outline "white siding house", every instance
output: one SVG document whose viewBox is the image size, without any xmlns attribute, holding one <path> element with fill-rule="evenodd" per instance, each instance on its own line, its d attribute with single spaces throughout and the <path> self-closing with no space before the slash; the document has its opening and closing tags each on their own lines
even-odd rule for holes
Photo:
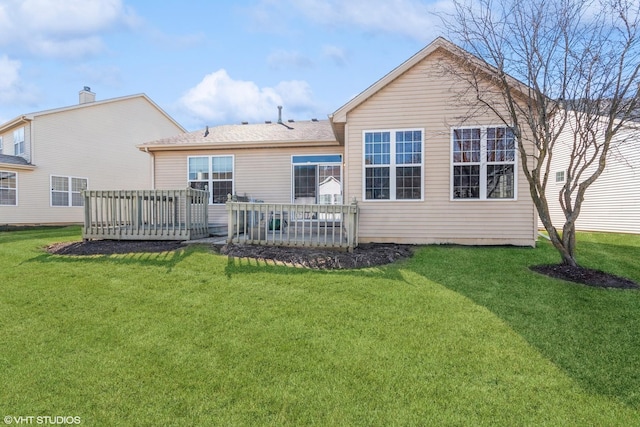
<svg viewBox="0 0 640 427">
<path fill-rule="evenodd" d="M 89 89 L 85 88 L 79 95 L 80 103 L 72 106 L 22 115 L 0 126 L 0 225 L 81 223 L 83 219 L 83 209 L 80 191 L 84 189 L 147 189 L 151 187 L 151 160 L 148 155 L 136 149 L 136 145 L 152 138 L 162 138 L 186 131 L 144 94 L 98 101 Z"/>
<path fill-rule="evenodd" d="M 640 123 L 629 122 L 614 139 L 605 169 L 601 176 L 587 189 L 580 214 L 576 223 L 576 229 L 584 231 L 596 231 L 640 234 Z M 559 201 L 559 193 L 565 183 L 573 140 L 571 130 L 567 129 L 555 148 L 551 168 L 551 177 L 546 196 L 549 202 L 551 218 L 555 226 L 560 228 L 565 221 Z"/>
</svg>

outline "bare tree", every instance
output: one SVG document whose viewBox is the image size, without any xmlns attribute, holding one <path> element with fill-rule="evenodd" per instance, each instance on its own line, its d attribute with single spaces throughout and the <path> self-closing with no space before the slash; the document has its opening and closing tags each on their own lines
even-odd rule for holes
<svg viewBox="0 0 640 427">
<path fill-rule="evenodd" d="M 603 172 L 617 134 L 631 120 L 637 118 L 640 75 L 640 3 L 636 0 L 605 0 L 599 1 L 561 0 L 454 0 L 455 11 L 444 18 L 453 39 L 471 55 L 467 58 L 464 77 L 470 84 L 478 104 L 492 111 L 507 125 L 511 127 L 517 139 L 532 141 L 532 145 L 518 144 L 522 168 L 540 218 L 554 246 L 561 255 L 563 263 L 576 266 L 575 247 L 575 227 L 587 189 Z M 557 196 L 566 220 L 560 230 L 552 223 L 547 196 L 551 163 L 560 137 L 568 132 L 573 138 L 564 185 Z M 487 75 L 493 82 L 494 91 L 486 88 Z"/>
</svg>

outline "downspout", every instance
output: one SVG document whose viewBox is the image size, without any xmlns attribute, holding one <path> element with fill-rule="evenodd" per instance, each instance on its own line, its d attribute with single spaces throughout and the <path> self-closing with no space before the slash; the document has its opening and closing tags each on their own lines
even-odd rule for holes
<svg viewBox="0 0 640 427">
<path fill-rule="evenodd" d="M 149 151 L 148 147 L 145 147 L 145 152 L 151 156 L 151 189 L 154 190 L 156 189 L 155 182 L 155 155 L 154 153 Z"/>
</svg>

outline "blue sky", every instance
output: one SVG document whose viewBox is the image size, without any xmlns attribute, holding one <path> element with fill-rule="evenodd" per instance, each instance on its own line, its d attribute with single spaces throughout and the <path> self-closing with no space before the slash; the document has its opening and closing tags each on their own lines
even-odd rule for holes
<svg viewBox="0 0 640 427">
<path fill-rule="evenodd" d="M 445 35 L 436 13 L 449 11 L 450 0 L 250 0 L 228 1 L 179 0 L 0 0 L 0 123 L 22 114 L 76 104 L 79 90 L 88 85 L 99 100 L 144 92 L 189 131 L 221 124 L 277 120 L 277 105 L 284 105 L 284 119 L 306 120 L 313 118 L 324 118 L 440 35 Z"/>
</svg>

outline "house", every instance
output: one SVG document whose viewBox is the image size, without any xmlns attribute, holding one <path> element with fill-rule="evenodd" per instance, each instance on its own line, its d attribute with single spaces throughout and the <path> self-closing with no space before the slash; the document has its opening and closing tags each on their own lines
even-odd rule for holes
<svg viewBox="0 0 640 427">
<path fill-rule="evenodd" d="M 333 180 L 330 198 L 348 204 L 356 199 L 359 212 L 357 230 L 359 242 L 387 242 L 421 244 L 439 243 L 534 246 L 537 235 L 537 217 L 515 147 L 529 141 L 515 141 L 512 132 L 493 113 L 485 112 L 469 116 L 469 105 L 475 102 L 462 78 L 444 72 L 443 64 L 455 67 L 461 59 L 460 48 L 440 37 L 330 115 L 328 120 L 293 121 L 281 119 L 261 124 L 226 125 L 156 140 L 139 145 L 139 149 L 152 154 L 155 188 L 182 188 L 186 186 L 209 190 L 209 222 L 226 222 L 225 200 L 228 193 L 272 203 L 292 204 L 329 203 L 323 192 Z"/>
<path fill-rule="evenodd" d="M 605 168 L 602 174 L 586 191 L 580 214 L 576 222 L 576 229 L 582 231 L 596 231 L 640 234 L 640 193 L 638 189 L 640 181 L 640 123 L 636 121 L 629 121 L 613 140 Z M 566 221 L 559 201 L 559 193 L 565 183 L 573 141 L 572 129 L 568 126 L 556 143 L 550 169 L 550 181 L 547 187 L 546 195 L 553 224 L 560 228 Z"/>
<path fill-rule="evenodd" d="M 83 199 L 80 192 L 84 189 L 119 188 L 149 189 L 152 184 L 151 168 L 148 156 L 134 147 L 150 138 L 163 138 L 186 131 L 144 94 L 134 95 L 99 101 L 95 101 L 95 94 L 86 86 L 79 94 L 79 103 L 72 106 L 22 115 L 10 121 L 0 125 L 0 225 L 79 223 L 83 221 Z"/>
</svg>

